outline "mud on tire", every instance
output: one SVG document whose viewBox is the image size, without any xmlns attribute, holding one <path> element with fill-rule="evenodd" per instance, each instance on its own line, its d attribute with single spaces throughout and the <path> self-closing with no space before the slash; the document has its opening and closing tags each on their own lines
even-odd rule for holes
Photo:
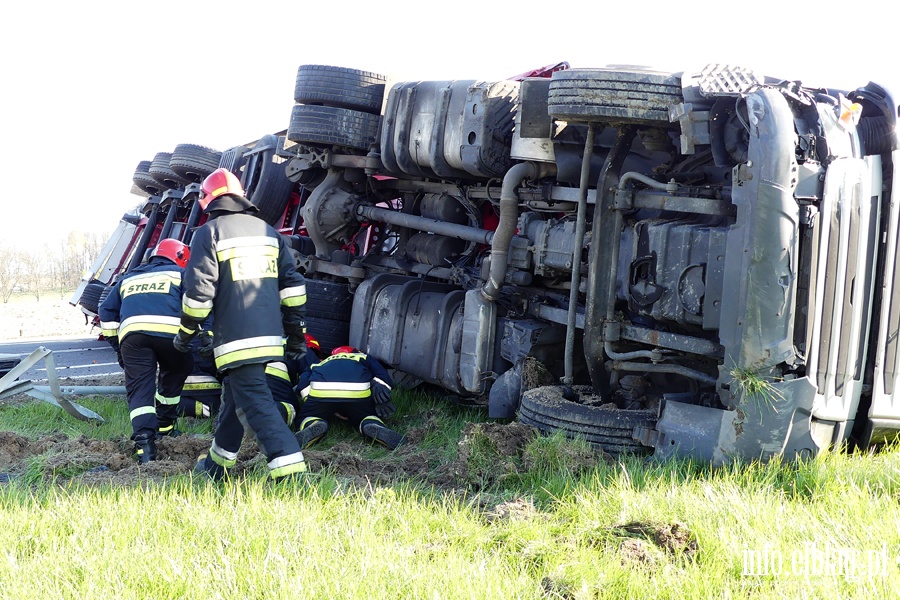
<svg viewBox="0 0 900 600">
<path fill-rule="evenodd" d="M 549 89 L 548 112 L 551 117 L 569 121 L 598 121 L 629 124 L 670 125 L 668 107 L 683 101 L 680 77 L 675 74 L 644 70 L 625 71 L 617 69 L 571 69 L 553 73 Z"/>
<path fill-rule="evenodd" d="M 576 394 L 572 401 L 564 397 L 565 386 L 554 385 L 535 388 L 523 393 L 517 419 L 546 433 L 553 433 L 562 430 L 568 438 L 579 437 L 613 455 L 625 453 L 640 454 L 649 454 L 652 450 L 633 438 L 633 432 L 636 427 L 653 428 L 657 419 L 657 410 L 624 410 L 616 408 L 614 404 L 599 404 L 599 399 L 593 395 L 590 386 L 570 386 Z"/>
</svg>

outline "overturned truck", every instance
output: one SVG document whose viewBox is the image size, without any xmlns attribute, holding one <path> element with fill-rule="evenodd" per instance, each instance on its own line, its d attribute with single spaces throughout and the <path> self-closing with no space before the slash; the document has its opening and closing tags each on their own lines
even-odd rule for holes
<svg viewBox="0 0 900 600">
<path fill-rule="evenodd" d="M 288 236 L 308 282 L 311 331 L 360 348 L 384 361 L 407 386 L 425 383 L 486 404 L 491 417 L 516 418 L 548 432 L 563 430 L 614 453 L 629 451 L 714 461 L 805 456 L 852 441 L 863 446 L 897 436 L 900 426 L 897 383 L 900 335 L 900 287 L 896 287 L 898 206 L 894 202 L 897 104 L 886 89 L 872 82 L 852 90 L 813 88 L 730 66 L 712 65 L 695 72 L 671 73 L 638 68 L 573 68 L 564 62 L 505 80 L 387 82 L 377 74 L 340 67 L 300 66 L 288 130 L 264 138 L 274 147 L 264 160 L 288 182 L 267 219 Z M 259 176 L 237 166 L 245 182 Z"/>
</svg>

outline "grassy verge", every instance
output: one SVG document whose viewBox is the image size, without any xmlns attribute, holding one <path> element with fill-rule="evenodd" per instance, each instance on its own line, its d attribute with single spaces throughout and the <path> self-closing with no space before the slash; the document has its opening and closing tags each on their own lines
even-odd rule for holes
<svg viewBox="0 0 900 600">
<path fill-rule="evenodd" d="M 827 454 L 805 462 L 736 465 L 717 469 L 687 461 L 656 462 L 639 458 L 603 459 L 582 444 L 555 436 L 530 438 L 513 454 L 500 452 L 481 413 L 411 394 L 397 401 L 401 429 L 419 431 L 415 450 L 428 460 L 422 473 L 453 469 L 454 485 L 437 485 L 427 477 L 407 477 L 385 483 L 351 484 L 332 460 L 305 482 L 273 487 L 256 471 L 220 487 L 184 473 L 125 487 L 84 485 L 73 479 L 20 478 L 0 487 L 0 598 L 730 598 L 886 598 L 900 595 L 900 447 L 865 455 Z M 36 404 L 0 410 L 0 429 L 28 430 L 31 435 L 125 437 L 128 419 L 118 416 L 100 427 L 79 423 Z M 324 441 L 323 456 L 352 445 L 352 459 L 383 467 L 400 456 L 363 443 L 353 431 L 338 428 Z M 84 404 L 106 416 L 125 410 L 121 401 L 85 399 Z"/>
</svg>

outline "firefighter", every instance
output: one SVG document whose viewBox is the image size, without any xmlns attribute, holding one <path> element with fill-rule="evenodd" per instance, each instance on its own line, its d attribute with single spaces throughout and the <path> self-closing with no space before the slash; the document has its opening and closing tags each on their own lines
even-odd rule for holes
<svg viewBox="0 0 900 600">
<path fill-rule="evenodd" d="M 400 434 L 386 426 L 383 420 L 396 412 L 391 400 L 392 379 L 387 371 L 379 361 L 349 346 L 341 346 L 334 349 L 330 356 L 301 373 L 295 390 L 303 402 L 299 415 L 300 423 L 297 435 L 301 448 L 306 449 L 321 439 L 327 432 L 332 417 L 345 418 L 364 435 L 392 450 L 405 441 Z"/>
<path fill-rule="evenodd" d="M 311 365 L 318 362 L 317 351 L 321 350 L 318 342 L 310 333 L 305 333 L 304 337 L 308 351 L 301 360 L 290 360 L 270 362 L 266 367 L 266 378 L 280 415 L 285 422 L 292 428 L 295 423 L 300 407 L 300 403 L 294 389 L 300 374 L 307 370 Z"/>
<path fill-rule="evenodd" d="M 222 384 L 219 380 L 212 354 L 212 336 L 210 330 L 203 330 L 191 343 L 191 352 L 194 363 L 194 367 L 191 373 L 186 379 L 178 407 L 178 415 L 200 419 L 214 417 L 220 409 Z"/>
<path fill-rule="evenodd" d="M 125 274 L 116 284 L 98 310 L 103 335 L 116 352 L 125 375 L 125 385 L 137 458 L 143 464 L 157 459 L 156 441 L 159 437 L 176 435 L 177 409 L 185 380 L 193 368 L 192 356 L 172 350 L 173 340 L 179 330 L 182 295 L 182 276 L 190 255 L 190 249 L 177 239 L 166 238 L 160 241 L 151 254 L 149 261 Z"/>
<path fill-rule="evenodd" d="M 265 377 L 265 366 L 272 361 L 300 360 L 306 351 L 303 333 L 306 296 L 305 283 L 283 238 L 275 229 L 256 216 L 258 210 L 245 196 L 240 180 L 228 170 L 219 167 L 203 180 L 198 203 L 209 218 L 193 235 L 191 258 L 185 271 L 180 331 L 174 341 L 176 349 L 187 352 L 203 321 L 212 314 L 213 354 L 217 372 L 224 378 L 221 412 L 209 452 L 198 459 L 196 470 L 220 481 L 235 463 L 245 428 L 256 437 L 261 450 L 266 456 L 271 479 L 277 481 L 305 472 L 307 467 L 296 437 L 280 416 Z"/>
</svg>

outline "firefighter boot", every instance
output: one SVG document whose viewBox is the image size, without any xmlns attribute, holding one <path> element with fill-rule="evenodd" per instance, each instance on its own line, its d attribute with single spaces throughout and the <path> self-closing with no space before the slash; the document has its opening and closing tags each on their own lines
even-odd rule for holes
<svg viewBox="0 0 900 600">
<path fill-rule="evenodd" d="M 360 426 L 360 432 L 364 435 L 392 450 L 398 446 L 405 442 L 405 438 L 395 431 L 385 426 L 383 422 L 377 417 L 372 416 L 364 418 Z"/>
<path fill-rule="evenodd" d="M 159 439 L 165 437 L 177 437 L 183 434 L 182 432 L 176 428 L 176 421 L 166 422 L 162 419 L 160 419 L 156 438 Z"/>
<path fill-rule="evenodd" d="M 207 454 L 200 454 L 193 470 L 194 474 L 207 476 L 213 481 L 218 482 L 225 478 L 227 474 L 226 469 L 222 466 L 218 464 Z"/>
<path fill-rule="evenodd" d="M 144 464 L 157 460 L 157 449 L 155 443 L 155 434 L 138 434 L 134 436 L 135 448 L 135 452 L 138 459 L 139 463 Z"/>
<path fill-rule="evenodd" d="M 300 445 L 301 449 L 307 449 L 321 439 L 327 432 L 329 426 L 326 420 L 315 417 L 307 417 L 302 422 L 300 426 L 300 431 L 296 432 L 296 437 Z"/>
</svg>

